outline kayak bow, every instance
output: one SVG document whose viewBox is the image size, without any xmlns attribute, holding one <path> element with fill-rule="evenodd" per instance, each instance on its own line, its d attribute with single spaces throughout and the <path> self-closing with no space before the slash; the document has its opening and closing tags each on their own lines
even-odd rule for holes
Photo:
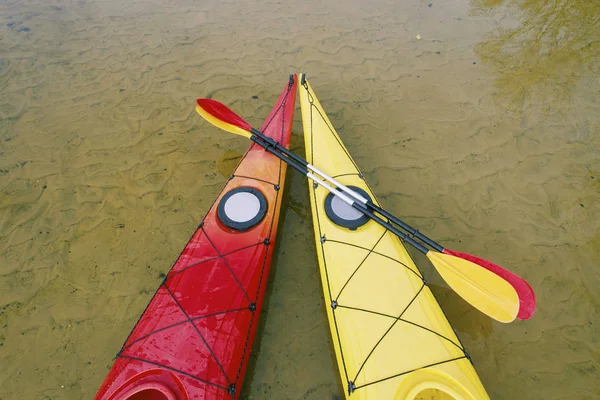
<svg viewBox="0 0 600 400">
<path fill-rule="evenodd" d="M 228 182 L 168 273 L 124 344 L 96 396 L 97 400 L 126 400 L 237 399 L 246 369 L 264 296 L 276 235 L 286 170 L 286 164 L 253 142 Z M 293 74 L 261 129 L 265 135 L 288 147 L 290 140 L 296 93 L 296 78 Z"/>
<path fill-rule="evenodd" d="M 474 369 L 466 351 L 450 325 L 422 275 L 399 238 L 364 214 L 344 203 L 336 196 L 309 180 L 309 188 L 318 258 L 328 318 L 341 379 L 347 389 L 346 397 L 354 399 L 396 399 L 400 400 L 420 398 L 442 399 L 447 398 L 477 400 L 489 398 Z M 326 115 L 308 82 L 302 77 L 299 89 L 305 140 L 306 160 L 316 168 L 329 174 L 343 184 L 378 206 L 377 200 Z"/>
</svg>

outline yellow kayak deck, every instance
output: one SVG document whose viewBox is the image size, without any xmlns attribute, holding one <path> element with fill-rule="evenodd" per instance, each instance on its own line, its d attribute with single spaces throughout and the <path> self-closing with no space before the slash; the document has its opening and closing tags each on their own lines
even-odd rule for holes
<svg viewBox="0 0 600 400">
<path fill-rule="evenodd" d="M 378 400 L 391 399 L 489 399 L 463 347 L 410 255 L 399 238 L 371 220 L 353 230 L 337 225 L 328 217 L 325 207 L 328 191 L 308 181 L 318 258 L 327 312 L 341 380 L 347 390 L 345 398 Z M 307 161 L 345 185 L 360 188 L 377 204 L 377 200 L 326 115 L 308 82 L 303 75 L 299 86 Z"/>
</svg>

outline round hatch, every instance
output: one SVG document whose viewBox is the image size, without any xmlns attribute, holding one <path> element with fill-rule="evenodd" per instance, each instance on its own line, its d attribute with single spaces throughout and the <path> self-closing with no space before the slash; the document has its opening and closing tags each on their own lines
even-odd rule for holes
<svg viewBox="0 0 600 400">
<path fill-rule="evenodd" d="M 218 216 L 222 223 L 231 228 L 240 231 L 246 231 L 260 222 L 266 214 L 267 208 L 267 201 L 264 195 L 259 191 L 253 188 L 245 187 L 240 187 L 227 192 L 221 199 L 218 206 Z"/>
<path fill-rule="evenodd" d="M 354 230 L 363 225 L 369 221 L 369 217 L 353 207 L 347 204 L 333 193 L 329 193 L 325 199 L 325 208 L 326 214 L 331 221 L 338 225 L 349 229 Z M 370 196 L 363 189 L 353 186 L 348 186 L 348 188 L 356 192 L 371 202 Z"/>
</svg>

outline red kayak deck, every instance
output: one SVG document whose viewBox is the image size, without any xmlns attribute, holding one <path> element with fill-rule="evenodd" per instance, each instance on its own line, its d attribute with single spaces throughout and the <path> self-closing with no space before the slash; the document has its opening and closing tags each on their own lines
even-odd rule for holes
<svg viewBox="0 0 600 400">
<path fill-rule="evenodd" d="M 97 394 L 96 399 L 126 400 L 238 399 L 256 330 L 268 276 L 277 228 L 285 178 L 286 164 L 253 142 L 228 182 L 169 272 L 126 341 Z M 220 218 L 219 204 L 232 190 L 251 188 L 264 196 L 266 213 L 257 224 L 243 232 L 226 226 Z M 296 76 L 293 75 L 262 127 L 262 133 L 289 147 L 295 103 Z"/>
</svg>

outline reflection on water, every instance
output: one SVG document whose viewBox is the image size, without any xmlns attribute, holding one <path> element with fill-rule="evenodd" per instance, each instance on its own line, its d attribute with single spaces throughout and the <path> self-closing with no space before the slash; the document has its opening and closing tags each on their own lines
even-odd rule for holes
<svg viewBox="0 0 600 400">
<path fill-rule="evenodd" d="M 421 256 L 419 264 L 470 355 L 492 399 L 597 399 L 600 367 L 597 348 L 600 333 L 598 261 L 600 257 L 600 148 L 599 13 L 597 1 L 486 0 L 420 1 L 368 0 L 242 1 L 0 0 L 0 399 L 92 399 L 127 334 L 249 143 L 209 126 L 193 111 L 196 97 L 211 97 L 222 101 L 253 125 L 261 123 L 291 72 L 306 72 L 329 117 L 384 206 L 443 245 L 491 259 L 527 278 L 538 295 L 538 309 L 532 320 L 504 325 L 487 319 L 451 292 Z M 243 398 L 320 400 L 344 397 L 335 365 L 316 261 L 306 179 L 290 171 L 276 261 L 270 280 L 268 309 L 262 315 L 260 342 L 247 375 Z M 299 112 L 294 122 L 293 150 L 303 155 Z"/>
<path fill-rule="evenodd" d="M 576 93 L 576 86 L 581 83 L 581 79 L 590 76 L 597 78 L 600 67 L 600 2 L 584 0 L 471 0 L 475 9 L 483 9 L 505 5 L 509 8 L 519 8 L 518 18 L 519 26 L 503 28 L 486 35 L 486 39 L 476 47 L 476 53 L 486 62 L 492 65 L 499 75 L 497 84 L 508 97 L 512 106 L 519 107 L 525 106 L 533 101 L 568 102 L 570 97 Z"/>
<path fill-rule="evenodd" d="M 217 161 L 216 167 L 222 177 L 229 178 L 243 155 L 243 154 L 236 150 L 229 150 L 222 154 Z"/>
</svg>

